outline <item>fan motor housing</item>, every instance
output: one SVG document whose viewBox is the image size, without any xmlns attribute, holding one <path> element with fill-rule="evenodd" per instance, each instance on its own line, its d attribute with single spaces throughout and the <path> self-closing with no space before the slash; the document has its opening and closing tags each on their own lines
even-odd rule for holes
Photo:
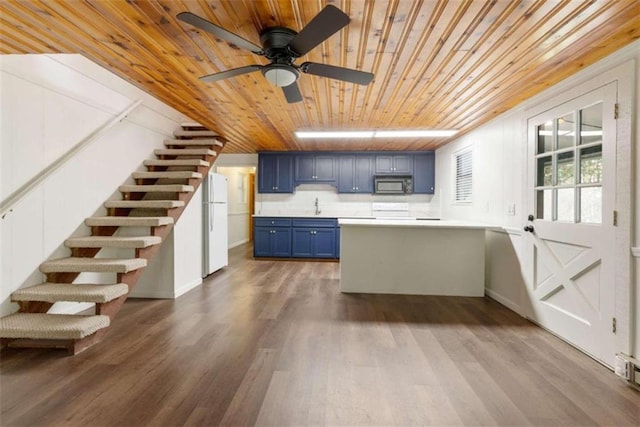
<svg viewBox="0 0 640 427">
<path fill-rule="evenodd" d="M 289 64 L 296 56 L 288 47 L 289 43 L 297 33 L 296 31 L 283 27 L 268 27 L 263 30 L 260 35 L 261 44 L 265 53 L 265 57 L 271 60 L 286 59 Z"/>
</svg>

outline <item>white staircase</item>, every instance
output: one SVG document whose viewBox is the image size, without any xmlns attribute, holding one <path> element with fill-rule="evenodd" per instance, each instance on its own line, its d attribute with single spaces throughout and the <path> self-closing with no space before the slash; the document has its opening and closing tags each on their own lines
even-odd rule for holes
<svg viewBox="0 0 640 427">
<path fill-rule="evenodd" d="M 70 257 L 45 261 L 38 267 L 47 279 L 41 284 L 17 290 L 10 297 L 21 306 L 19 312 L 0 318 L 0 339 L 3 347 L 63 347 L 73 355 L 100 341 L 148 263 L 158 252 L 160 244 L 168 234 L 207 173 L 224 144 L 214 133 L 203 129 L 175 131 L 173 139 L 163 141 L 168 148 L 153 151 L 159 159 L 144 160 L 147 171 L 135 171 L 132 176 L 136 183 L 119 186 L 124 200 L 111 200 L 104 202 L 109 216 L 88 217 L 83 223 L 92 230 L 90 236 L 68 238 L 63 244 L 72 252 Z M 95 315 L 47 314 L 53 304 L 62 301 L 95 303 Z M 113 284 L 73 283 L 79 274 L 88 273 L 113 273 Z M 134 249 L 130 258 L 112 258 L 96 257 L 103 248 Z M 148 229 L 148 233 L 140 236 L 121 236 L 117 233 L 120 228 Z"/>
</svg>

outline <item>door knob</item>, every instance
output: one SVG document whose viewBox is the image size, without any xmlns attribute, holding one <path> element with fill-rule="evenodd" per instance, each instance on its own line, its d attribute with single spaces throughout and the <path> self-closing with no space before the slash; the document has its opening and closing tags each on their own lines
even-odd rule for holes
<svg viewBox="0 0 640 427">
<path fill-rule="evenodd" d="M 528 225 L 524 227 L 524 231 L 526 232 L 530 232 L 533 233 L 534 231 L 534 227 L 532 225 Z"/>
</svg>

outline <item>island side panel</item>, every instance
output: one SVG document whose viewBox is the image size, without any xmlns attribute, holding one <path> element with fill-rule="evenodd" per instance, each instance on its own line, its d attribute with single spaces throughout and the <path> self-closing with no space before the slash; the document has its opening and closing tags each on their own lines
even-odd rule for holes
<svg viewBox="0 0 640 427">
<path fill-rule="evenodd" d="M 340 281 L 341 291 L 347 293 L 373 293 L 427 295 L 471 296 L 479 297 L 484 296 L 485 284 L 485 261 L 484 257 L 485 237 L 485 229 L 453 228 L 372 226 L 361 226 L 341 225 L 341 240 Z"/>
</svg>

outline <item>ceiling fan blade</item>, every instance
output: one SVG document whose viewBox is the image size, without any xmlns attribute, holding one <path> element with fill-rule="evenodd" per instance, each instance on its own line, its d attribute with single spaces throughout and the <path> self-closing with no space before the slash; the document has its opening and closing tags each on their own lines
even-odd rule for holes
<svg viewBox="0 0 640 427">
<path fill-rule="evenodd" d="M 325 64 L 309 62 L 304 62 L 299 69 L 305 73 L 354 83 L 362 85 L 368 85 L 374 77 L 374 74 L 347 68 L 339 67 Z"/>
<path fill-rule="evenodd" d="M 200 80 L 207 82 L 214 82 L 236 76 L 249 73 L 260 70 L 263 67 L 259 65 L 251 65 L 247 66 L 241 67 L 207 75 L 200 77 Z"/>
<path fill-rule="evenodd" d="M 327 5 L 289 42 L 289 48 L 298 56 L 303 56 L 315 47 L 348 24 L 350 20 L 349 16 L 336 7 L 331 5 Z"/>
<path fill-rule="evenodd" d="M 302 101 L 302 97 L 301 93 L 297 84 L 297 82 L 295 82 L 291 84 L 292 85 L 282 87 L 283 91 L 288 103 L 294 103 Z"/>
<path fill-rule="evenodd" d="M 180 20 L 210 33 L 221 39 L 222 39 L 238 47 L 252 52 L 259 55 L 263 55 L 264 53 L 261 47 L 225 29 L 214 24 L 207 20 L 189 12 L 182 12 L 175 16 Z"/>
</svg>

